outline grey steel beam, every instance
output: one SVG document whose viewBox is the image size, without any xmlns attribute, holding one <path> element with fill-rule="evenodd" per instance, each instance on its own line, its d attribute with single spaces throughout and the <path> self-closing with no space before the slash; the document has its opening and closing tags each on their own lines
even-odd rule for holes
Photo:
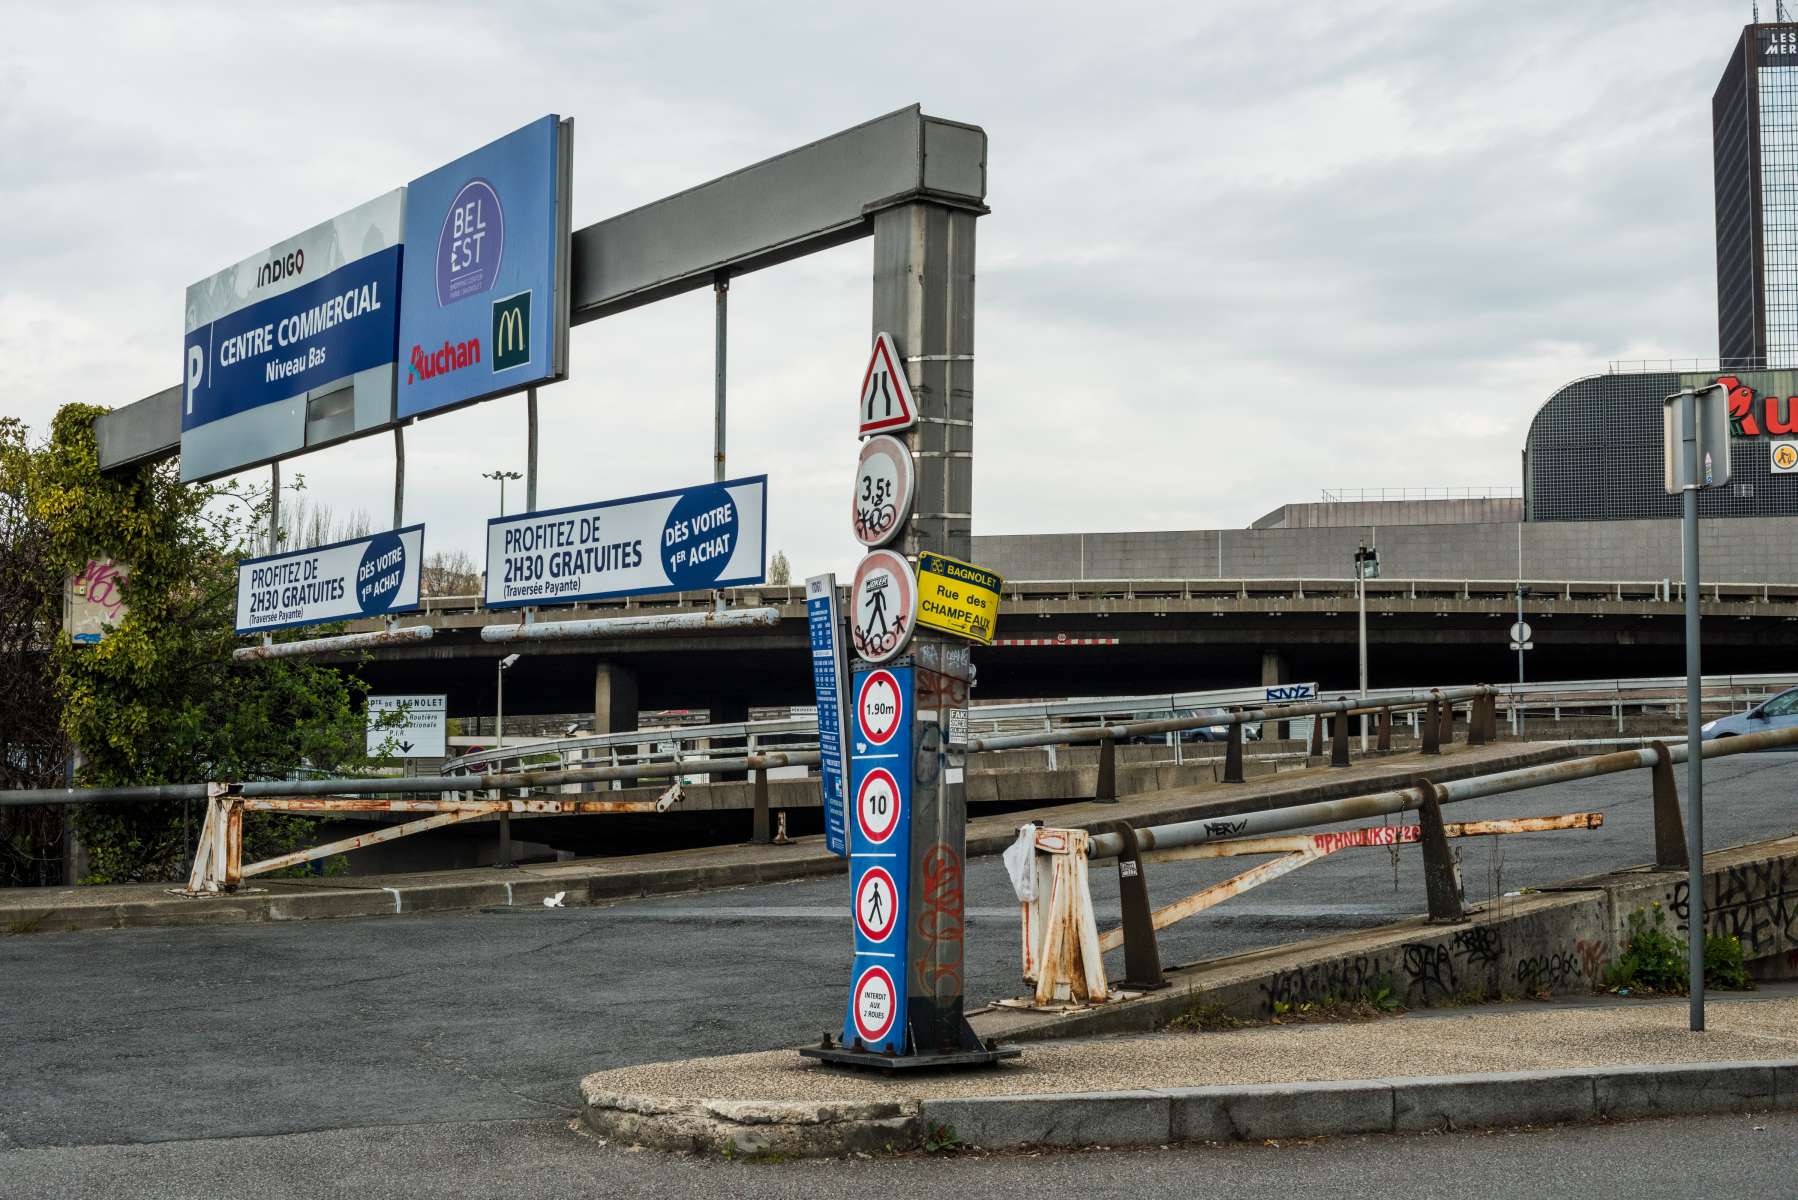
<svg viewBox="0 0 1798 1200">
<path fill-rule="evenodd" d="M 97 417 L 95 427 L 99 464 L 103 470 L 131 465 L 143 461 L 165 457 L 176 452 L 180 443 L 182 386 L 178 384 Z"/>
<path fill-rule="evenodd" d="M 913 105 L 574 232 L 571 241 L 571 322 L 583 323 L 711 284 L 718 275 L 733 277 L 872 235 L 875 213 L 921 199 L 952 208 L 984 210 L 987 136 L 979 127 L 928 116 Z M 96 422 L 102 470 L 174 454 L 180 446 L 180 385 L 103 415 Z"/>
<path fill-rule="evenodd" d="M 870 235 L 873 213 L 922 197 L 953 206 L 983 209 L 986 179 L 986 134 L 978 127 L 927 116 L 913 105 L 577 231 L 573 237 L 572 323 L 585 322 L 711 284 L 721 274 L 731 278 Z"/>
</svg>

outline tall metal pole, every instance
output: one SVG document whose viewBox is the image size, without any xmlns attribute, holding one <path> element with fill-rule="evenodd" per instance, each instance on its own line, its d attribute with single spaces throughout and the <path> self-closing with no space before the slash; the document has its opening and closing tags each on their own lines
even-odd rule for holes
<svg viewBox="0 0 1798 1200">
<path fill-rule="evenodd" d="M 503 657 L 496 663 L 496 717 L 494 766 L 496 770 L 502 769 L 503 731 L 503 684 L 506 661 Z M 499 815 L 499 861 L 495 864 L 502 867 L 511 865 L 510 813 L 502 811 Z M 503 797 L 503 788 L 495 791 L 495 799 Z"/>
<path fill-rule="evenodd" d="M 394 428 L 395 472 L 393 514 L 393 528 L 397 531 L 403 524 L 405 472 L 405 448 L 403 432 L 403 426 L 396 424 Z"/>
<path fill-rule="evenodd" d="M 1690 1007 L 1689 1026 L 1694 1033 L 1705 1029 L 1703 964 L 1705 935 L 1703 884 L 1703 760 L 1701 752 L 1701 721 L 1700 568 L 1697 511 L 1697 497 L 1700 484 L 1697 438 L 1697 396 L 1689 391 L 1680 398 L 1685 478 L 1682 493 L 1683 569 L 1685 584 L 1685 629 L 1687 668 L 1687 754 L 1688 922 Z"/>
<path fill-rule="evenodd" d="M 527 390 L 527 425 L 528 429 L 527 448 L 526 488 L 527 499 L 526 512 L 537 511 L 537 496 L 539 432 L 537 388 L 532 387 Z"/>
<path fill-rule="evenodd" d="M 1359 698 L 1365 701 L 1368 691 L 1368 654 L 1366 612 L 1365 571 L 1365 546 L 1362 555 L 1358 555 L 1356 565 L 1358 608 Z M 1360 743 L 1362 752 L 1366 753 L 1368 749 L 1368 730 L 1369 714 L 1363 713 L 1361 719 Z"/>
<path fill-rule="evenodd" d="M 726 477 L 726 427 L 727 331 L 729 280 L 721 275 L 714 281 L 715 309 L 714 385 L 715 393 L 714 420 L 714 481 L 723 481 Z"/>
<path fill-rule="evenodd" d="M 281 488 L 279 460 L 271 463 L 271 494 L 269 514 L 267 553 L 272 554 L 278 552 L 279 512 L 279 495 Z"/>
<path fill-rule="evenodd" d="M 1518 678 L 1519 690 L 1513 700 L 1512 711 L 1512 722 L 1514 732 L 1520 739 L 1523 733 L 1522 694 L 1522 686 L 1525 681 L 1525 652 L 1521 638 L 1518 643 Z M 1521 627 L 1524 622 L 1524 602 L 1525 590 L 1520 578 L 1517 588 L 1517 625 Z"/>
</svg>

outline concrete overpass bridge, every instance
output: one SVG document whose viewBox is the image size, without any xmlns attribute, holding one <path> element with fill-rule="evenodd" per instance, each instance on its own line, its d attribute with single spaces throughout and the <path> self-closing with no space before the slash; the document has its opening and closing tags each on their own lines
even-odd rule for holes
<svg viewBox="0 0 1798 1200">
<path fill-rule="evenodd" d="M 1357 605 L 1353 579 L 1016 581 L 1006 583 L 996 645 L 975 648 L 980 700 L 1141 693 L 1316 679 L 1326 690 L 1347 690 L 1355 680 Z M 685 635 L 543 642 L 524 647 L 482 641 L 481 628 L 520 620 L 517 610 L 487 611 L 476 597 L 436 597 L 401 624 L 432 626 L 430 641 L 379 648 L 362 659 L 362 674 L 377 692 L 443 692 L 453 716 L 493 713 L 497 659 L 521 649 L 525 656 L 507 675 L 505 711 L 522 715 L 594 712 L 596 733 L 637 728 L 638 709 L 704 708 L 717 720 L 742 720 L 749 705 L 809 704 L 813 701 L 802 588 L 760 586 L 722 592 L 726 607 L 773 607 L 781 619 L 770 628 Z M 1514 680 L 1517 660 L 1507 643 L 1517 604 L 1515 580 L 1380 579 L 1367 583 L 1371 678 L 1375 687 L 1425 686 L 1445 680 Z M 1531 681 L 1674 674 L 1683 669 L 1682 590 L 1677 582 L 1525 580 L 1524 613 L 1536 631 L 1525 669 Z M 1702 587 L 1706 672 L 1774 671 L 1798 667 L 1798 584 L 1707 583 Z M 706 591 L 538 609 L 536 622 L 711 610 L 718 595 Z M 383 625 L 364 621 L 350 631 L 375 631 Z"/>
</svg>

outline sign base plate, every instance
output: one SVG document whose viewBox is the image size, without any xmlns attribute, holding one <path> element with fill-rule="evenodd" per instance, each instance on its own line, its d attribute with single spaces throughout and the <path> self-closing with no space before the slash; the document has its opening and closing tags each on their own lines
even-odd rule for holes
<svg viewBox="0 0 1798 1200">
<path fill-rule="evenodd" d="M 1023 1051 L 1017 1046 L 997 1046 L 932 1053 L 917 1053 L 901 1056 L 892 1056 L 867 1050 L 859 1050 L 827 1040 L 824 1044 L 799 1048 L 800 1056 L 819 1060 L 829 1065 L 880 1071 L 891 1074 L 902 1071 L 963 1069 L 995 1065 L 1002 1060 L 1019 1057 Z"/>
</svg>

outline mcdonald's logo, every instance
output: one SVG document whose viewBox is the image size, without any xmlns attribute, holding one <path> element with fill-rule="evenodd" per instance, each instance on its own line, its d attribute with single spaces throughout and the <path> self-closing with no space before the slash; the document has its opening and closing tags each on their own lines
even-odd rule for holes
<svg viewBox="0 0 1798 1200">
<path fill-rule="evenodd" d="M 493 301 L 491 351 L 492 370 L 496 373 L 512 368 L 527 365 L 532 359 L 530 342 L 531 322 L 531 291 L 527 291 Z"/>
</svg>

